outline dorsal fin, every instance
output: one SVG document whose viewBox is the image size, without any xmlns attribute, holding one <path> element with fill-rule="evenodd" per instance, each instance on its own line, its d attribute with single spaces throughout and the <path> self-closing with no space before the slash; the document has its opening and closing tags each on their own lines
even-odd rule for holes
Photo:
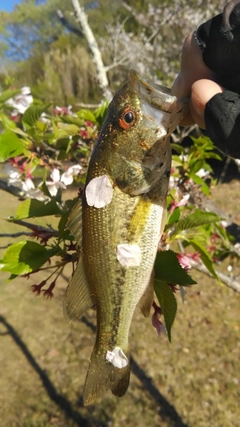
<svg viewBox="0 0 240 427">
<path fill-rule="evenodd" d="M 77 266 L 72 279 L 66 290 L 64 300 L 63 309 L 65 318 L 70 322 L 74 320 L 78 320 L 81 316 L 86 310 L 94 305 L 94 301 L 90 295 L 89 289 L 82 259 L 80 254 L 80 259 Z M 70 231 L 78 245 L 81 251 L 82 243 L 82 202 L 80 198 L 73 207 L 68 219 L 66 226 Z"/>
<path fill-rule="evenodd" d="M 68 220 L 66 224 L 66 229 L 69 229 L 74 238 L 78 244 L 81 249 L 82 243 L 82 200 L 78 199 L 71 212 L 69 216 Z"/>
</svg>

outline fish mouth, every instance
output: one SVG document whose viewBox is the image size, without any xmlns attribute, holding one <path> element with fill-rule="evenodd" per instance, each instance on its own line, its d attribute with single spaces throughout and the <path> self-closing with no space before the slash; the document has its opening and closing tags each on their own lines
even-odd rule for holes
<svg viewBox="0 0 240 427">
<path fill-rule="evenodd" d="M 145 116 L 167 127 L 171 133 L 178 124 L 187 113 L 189 109 L 189 98 L 178 98 L 171 94 L 171 89 L 154 83 L 144 79 L 134 70 L 131 70 L 129 74 L 130 79 L 130 83 L 138 95 L 142 111 Z"/>
</svg>

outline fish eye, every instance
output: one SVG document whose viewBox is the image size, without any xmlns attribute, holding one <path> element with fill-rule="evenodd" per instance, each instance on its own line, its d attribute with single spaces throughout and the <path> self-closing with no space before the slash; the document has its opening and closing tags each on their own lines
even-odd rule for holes
<svg viewBox="0 0 240 427">
<path fill-rule="evenodd" d="M 119 119 L 119 125 L 124 129 L 128 129 L 132 127 L 135 124 L 136 120 L 136 114 L 130 107 L 127 108 L 123 110 Z"/>
</svg>

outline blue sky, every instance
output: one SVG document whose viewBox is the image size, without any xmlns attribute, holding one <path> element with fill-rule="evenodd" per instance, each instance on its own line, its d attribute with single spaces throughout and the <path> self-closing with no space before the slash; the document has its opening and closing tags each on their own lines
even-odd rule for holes
<svg viewBox="0 0 240 427">
<path fill-rule="evenodd" d="M 2 10 L 11 11 L 14 7 L 17 4 L 21 2 L 21 0 L 0 0 L 0 10 Z"/>
</svg>

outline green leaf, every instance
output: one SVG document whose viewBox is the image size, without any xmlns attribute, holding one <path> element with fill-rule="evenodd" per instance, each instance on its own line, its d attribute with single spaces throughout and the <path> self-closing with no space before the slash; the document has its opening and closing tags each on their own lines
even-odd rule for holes
<svg viewBox="0 0 240 427">
<path fill-rule="evenodd" d="M 65 123 L 72 124 L 73 124 L 79 127 L 83 126 L 85 122 L 82 118 L 76 117 L 69 115 L 64 116 L 60 117 L 60 120 Z"/>
<path fill-rule="evenodd" d="M 59 128 L 55 128 L 54 133 L 55 139 L 56 141 L 61 139 L 68 138 L 70 137 L 68 136 L 74 136 L 79 134 L 79 127 L 74 124 L 70 124 L 58 123 Z"/>
<path fill-rule="evenodd" d="M 39 217 L 51 215 L 62 214 L 61 210 L 58 206 L 55 200 L 51 200 L 50 202 L 46 203 L 43 202 L 35 199 L 28 199 L 24 201 L 18 206 L 16 213 L 16 217 L 12 219 L 21 219 L 35 217 Z"/>
<path fill-rule="evenodd" d="M 192 178 L 196 184 L 200 187 L 201 187 L 201 190 L 204 194 L 209 195 L 210 193 L 209 187 L 205 181 L 205 180 L 198 176 L 193 174 L 192 177 Z"/>
<path fill-rule="evenodd" d="M 201 259 L 204 264 L 211 274 L 219 281 L 221 281 L 220 280 L 214 268 L 213 263 L 208 253 L 205 248 L 200 242 L 195 239 L 190 239 L 189 242 L 197 252 L 199 252 Z"/>
<path fill-rule="evenodd" d="M 3 123 L 4 127 L 11 130 L 16 128 L 16 123 L 6 115 L 4 113 L 0 112 L 0 121 Z"/>
<path fill-rule="evenodd" d="M 176 253 L 170 250 L 166 251 L 159 251 L 156 258 L 154 267 L 155 273 L 155 279 L 165 281 L 169 283 L 176 284 L 183 286 L 187 286 L 192 285 L 197 283 L 189 276 L 184 268 L 182 268 L 178 260 Z"/>
<path fill-rule="evenodd" d="M 22 117 L 22 120 L 26 127 L 33 127 L 35 124 L 39 119 L 42 113 L 46 111 L 49 106 L 49 104 L 47 105 L 37 105 L 33 104 L 25 111 Z"/>
<path fill-rule="evenodd" d="M 170 214 L 168 219 L 167 224 L 170 225 L 174 223 L 179 221 L 180 215 L 180 208 L 178 207 L 177 206 L 171 214 Z"/>
<path fill-rule="evenodd" d="M 96 109 L 94 111 L 94 115 L 96 119 L 97 123 L 99 127 L 102 127 L 104 121 L 106 117 L 108 107 L 109 103 L 108 102 L 104 102 L 106 103 L 100 106 Z"/>
<path fill-rule="evenodd" d="M 201 211 L 200 209 L 195 209 L 197 210 L 193 213 L 178 221 L 178 222 L 174 228 L 174 234 L 176 234 L 182 231 L 204 225 L 212 223 L 219 221 L 224 219 L 213 213 Z M 168 224 L 165 228 L 169 228 Z"/>
<path fill-rule="evenodd" d="M 86 120 L 88 120 L 94 123 L 96 122 L 96 119 L 94 113 L 89 110 L 86 109 L 82 109 L 80 110 L 76 113 L 79 119 L 81 119 L 85 121 Z"/>
<path fill-rule="evenodd" d="M 169 285 L 165 281 L 159 280 L 155 280 L 154 283 L 154 289 L 160 305 L 163 314 L 166 327 L 168 334 L 168 338 L 171 343 L 171 328 L 173 324 L 176 315 L 177 309 L 177 304 L 176 299 L 172 290 Z"/>
<path fill-rule="evenodd" d="M 15 275 L 20 275 L 29 273 L 37 270 L 51 257 L 59 252 L 59 248 L 55 247 L 51 249 L 47 249 L 43 246 L 35 242 L 29 241 L 21 241 L 17 243 L 12 245 L 5 251 L 4 256 L 2 260 L 0 260 L 0 271 L 7 271 Z"/>
<path fill-rule="evenodd" d="M 21 93 L 21 90 L 13 90 L 9 89 L 5 91 L 0 95 L 0 103 L 4 103 L 5 102 L 9 99 L 12 98 L 18 94 Z"/>
<path fill-rule="evenodd" d="M 183 146 L 179 144 L 173 143 L 171 143 L 172 150 L 177 152 L 179 154 L 184 154 L 185 150 Z"/>
<path fill-rule="evenodd" d="M 23 154 L 24 150 L 24 146 L 23 143 L 13 131 L 9 130 L 7 130 L 1 135 L 0 136 L 0 162 L 3 162 L 9 158 L 10 158 Z"/>
</svg>

